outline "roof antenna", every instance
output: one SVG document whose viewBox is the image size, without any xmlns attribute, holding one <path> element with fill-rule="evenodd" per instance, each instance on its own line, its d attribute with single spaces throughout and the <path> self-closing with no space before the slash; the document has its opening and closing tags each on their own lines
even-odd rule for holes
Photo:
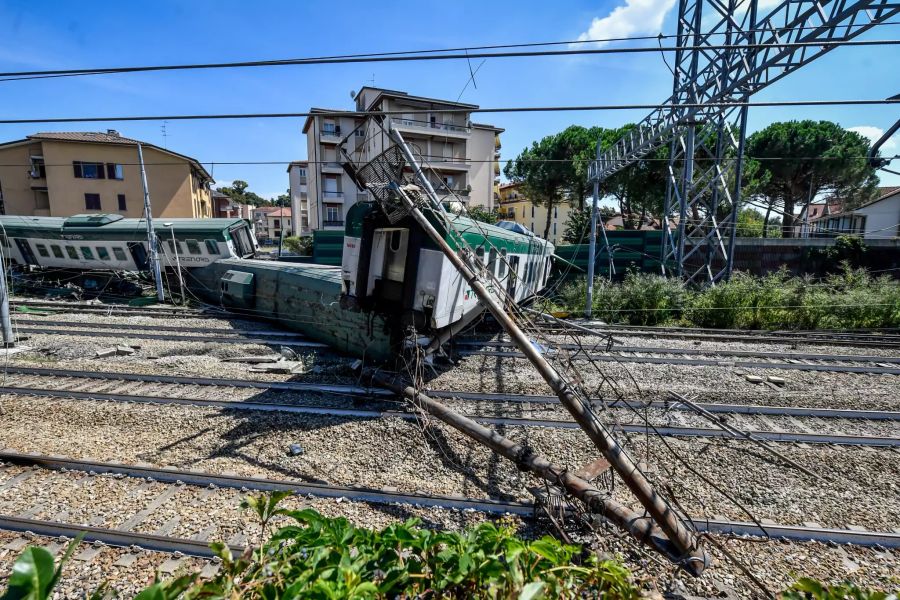
<svg viewBox="0 0 900 600">
<path fill-rule="evenodd" d="M 167 149 L 167 122 L 168 121 L 164 120 L 161 126 L 161 130 L 163 138 L 163 147 Z"/>
</svg>

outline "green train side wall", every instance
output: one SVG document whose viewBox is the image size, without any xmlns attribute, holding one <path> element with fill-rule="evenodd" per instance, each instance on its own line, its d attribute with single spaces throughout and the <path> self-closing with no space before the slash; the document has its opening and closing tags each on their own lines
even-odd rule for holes
<svg viewBox="0 0 900 600">
<path fill-rule="evenodd" d="M 820 275 L 834 267 L 824 256 L 824 251 L 835 244 L 835 240 L 826 238 L 786 239 L 736 238 L 734 269 L 762 276 L 785 266 L 790 273 Z M 607 231 L 608 242 L 613 249 L 614 264 L 617 276 L 621 278 L 628 269 L 649 273 L 661 273 L 660 262 L 662 231 Z M 863 240 L 867 248 L 864 263 L 859 265 L 900 278 L 900 239 Z M 339 266 L 342 260 L 343 231 L 316 231 L 314 235 L 312 263 Z M 559 261 L 554 261 L 553 278 L 583 277 L 587 267 L 588 245 L 557 245 L 556 254 L 565 260 L 575 264 L 577 269 Z M 609 276 L 609 253 L 598 243 L 597 276 Z"/>
</svg>

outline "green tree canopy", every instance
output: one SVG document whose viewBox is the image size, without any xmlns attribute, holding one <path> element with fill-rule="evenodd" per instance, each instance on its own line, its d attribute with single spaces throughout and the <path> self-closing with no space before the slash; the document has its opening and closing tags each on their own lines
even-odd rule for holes
<svg viewBox="0 0 900 600">
<path fill-rule="evenodd" d="M 804 120 L 798 121 L 776 122 L 750 136 L 747 141 L 746 152 L 748 156 L 745 181 L 747 194 L 761 198 L 769 210 L 783 215 L 782 230 L 784 237 L 792 237 L 795 209 L 824 193 L 828 200 L 841 202 L 845 209 L 857 206 L 873 197 L 878 181 L 873 168 L 869 166 L 865 158 L 869 147 L 869 141 L 858 133 L 846 130 L 834 122 Z"/>
<path fill-rule="evenodd" d="M 240 180 L 234 180 L 230 186 L 215 188 L 220 192 L 228 196 L 233 202 L 255 206 L 265 205 L 270 204 L 270 202 L 253 192 L 247 189 L 249 185 L 246 181 Z"/>
</svg>

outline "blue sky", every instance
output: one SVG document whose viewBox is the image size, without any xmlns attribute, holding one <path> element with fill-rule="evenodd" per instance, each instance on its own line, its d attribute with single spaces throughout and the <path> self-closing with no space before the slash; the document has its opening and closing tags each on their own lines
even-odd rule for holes
<svg viewBox="0 0 900 600">
<path fill-rule="evenodd" d="M 248 60 L 573 39 L 588 33 L 594 36 L 640 35 L 675 32 L 673 0 L 632 0 L 529 2 L 507 0 L 403 3 L 337 2 L 206 2 L 31 2 L 8 0 L 0 6 L 0 67 L 3 71 Z M 311 66 L 113 75 L 2 83 L 2 118 L 305 111 L 312 106 L 352 109 L 349 92 L 369 83 L 422 95 L 456 99 L 470 76 L 465 60 L 433 62 Z M 638 55 L 488 59 L 460 99 L 485 106 L 575 105 L 662 102 L 671 92 L 671 75 L 657 52 Z M 299 119 L 238 121 L 169 121 L 166 146 L 205 162 L 284 161 L 305 159 L 306 146 Z M 893 58 L 897 47 L 840 48 L 757 95 L 755 100 L 882 98 L 900 93 L 900 73 Z M 512 158 L 533 140 L 575 124 L 613 126 L 641 119 L 646 111 L 478 115 L 477 120 L 504 127 L 502 159 Z M 897 106 L 751 109 L 750 132 L 774 121 L 795 118 L 831 119 L 847 127 L 866 127 L 870 135 L 891 125 L 900 115 Z M 117 129 L 124 135 L 163 145 L 161 122 L 0 126 L 0 141 L 14 140 L 38 131 Z M 284 191 L 289 186 L 284 165 L 218 165 L 210 168 L 219 183 L 244 178 L 253 190 L 268 198 Z M 864 36 L 870 39 L 897 38 L 900 26 L 888 25 Z M 900 185 L 900 176 L 882 176 L 885 185 Z M 900 141 L 894 139 L 887 153 L 900 153 Z"/>
</svg>

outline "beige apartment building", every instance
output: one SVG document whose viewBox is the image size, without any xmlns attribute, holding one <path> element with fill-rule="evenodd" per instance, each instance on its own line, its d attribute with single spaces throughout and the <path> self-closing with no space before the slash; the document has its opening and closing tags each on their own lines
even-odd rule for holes
<svg viewBox="0 0 900 600">
<path fill-rule="evenodd" d="M 103 132 L 64 132 L 38 133 L 21 140 L 0 144 L 0 213 L 9 215 L 54 216 L 64 217 L 86 213 L 116 213 L 139 219 L 143 214 L 143 192 L 137 150 L 137 140 L 124 137 L 114 130 Z M 194 159 L 147 143 L 141 143 L 151 201 L 153 216 L 164 218 L 208 218 L 213 216 L 210 186 L 213 180 L 201 164 Z"/>
<path fill-rule="evenodd" d="M 299 235 L 308 235 L 310 231 L 309 223 L 308 190 L 307 183 L 308 161 L 295 161 L 290 163 L 287 169 L 289 177 L 289 193 L 291 200 L 291 229 Z"/>
<path fill-rule="evenodd" d="M 549 216 L 550 228 L 547 240 L 557 245 L 561 242 L 572 211 L 571 205 L 567 202 L 561 202 L 554 207 L 551 215 L 545 206 L 537 206 L 525 195 L 523 185 L 518 183 L 508 183 L 500 186 L 498 214 L 500 219 L 517 222 L 537 235 L 543 237 Z"/>
<path fill-rule="evenodd" d="M 439 195 L 450 199 L 456 196 L 468 205 L 493 209 L 495 205 L 495 186 L 499 181 L 500 127 L 470 122 L 470 111 L 479 106 L 450 101 L 414 96 L 404 92 L 366 86 L 354 95 L 356 112 L 398 111 L 390 120 L 421 159 L 431 181 Z M 342 148 L 356 162 L 368 162 L 390 145 L 390 141 L 370 124 L 368 129 L 364 116 L 333 116 L 328 113 L 347 111 L 312 108 L 303 128 L 307 138 L 306 217 L 309 230 L 343 228 L 345 213 L 355 202 L 368 200 L 368 193 L 359 191 L 350 177 L 342 168 Z"/>
</svg>

